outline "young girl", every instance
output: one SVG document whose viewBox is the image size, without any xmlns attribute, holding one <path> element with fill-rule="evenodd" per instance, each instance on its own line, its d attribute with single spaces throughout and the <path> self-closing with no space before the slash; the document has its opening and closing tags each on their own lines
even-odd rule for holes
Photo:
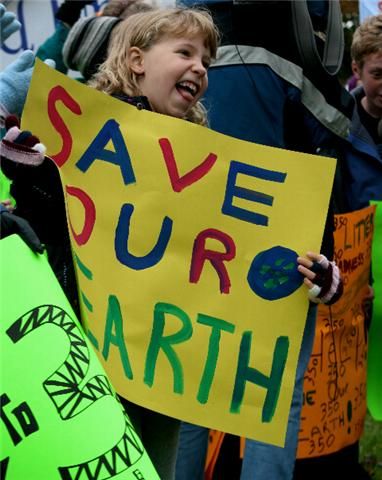
<svg viewBox="0 0 382 480">
<path fill-rule="evenodd" d="M 99 68 L 98 72 L 89 83 L 93 87 L 141 108 L 145 108 L 155 112 L 188 120 L 203 125 L 207 123 L 206 112 L 199 100 L 203 95 L 208 85 L 207 70 L 216 53 L 219 36 L 210 16 L 205 11 L 176 8 L 135 14 L 133 19 L 128 18 L 117 27 L 109 48 L 108 58 Z"/>
<path fill-rule="evenodd" d="M 89 84 L 97 89 L 136 106 L 203 125 L 207 123 L 206 112 L 199 100 L 203 95 L 208 85 L 207 70 L 217 51 L 219 34 L 209 14 L 204 11 L 191 9 L 176 8 L 159 10 L 135 14 L 119 24 L 113 33 L 107 58 Z M 175 479 L 175 467 L 180 421 L 141 407 L 121 398 L 123 404 L 162 480 Z"/>
</svg>

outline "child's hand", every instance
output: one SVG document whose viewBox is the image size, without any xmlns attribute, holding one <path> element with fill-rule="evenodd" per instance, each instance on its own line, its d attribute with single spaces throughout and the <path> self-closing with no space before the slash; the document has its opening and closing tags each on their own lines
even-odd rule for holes
<svg viewBox="0 0 382 480">
<path fill-rule="evenodd" d="M 316 276 L 317 267 L 313 265 L 316 261 L 317 264 L 321 259 L 321 254 L 317 254 L 312 252 L 308 252 L 306 257 L 297 257 L 297 261 L 299 264 L 298 268 L 299 272 L 305 276 L 304 282 L 310 290 L 315 284 L 311 281 L 314 280 Z"/>
<path fill-rule="evenodd" d="M 298 270 L 301 274 L 305 276 L 304 281 L 305 284 L 308 288 L 308 295 L 310 300 L 315 303 L 333 304 L 341 297 L 343 290 L 343 286 L 339 270 L 334 262 L 329 262 L 327 258 L 324 255 L 311 252 L 308 252 L 306 257 L 298 257 L 297 262 L 299 263 Z"/>
</svg>

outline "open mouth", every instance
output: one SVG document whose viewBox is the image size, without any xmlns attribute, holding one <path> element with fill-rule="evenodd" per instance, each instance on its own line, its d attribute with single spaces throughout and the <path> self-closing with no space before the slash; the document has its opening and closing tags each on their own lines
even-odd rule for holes
<svg viewBox="0 0 382 480">
<path fill-rule="evenodd" d="M 176 85 L 176 89 L 180 92 L 182 96 L 185 96 L 186 98 L 190 98 L 189 97 L 193 98 L 198 94 L 199 90 L 199 86 L 193 82 L 189 81 L 181 81 L 183 82 L 178 82 Z"/>
</svg>

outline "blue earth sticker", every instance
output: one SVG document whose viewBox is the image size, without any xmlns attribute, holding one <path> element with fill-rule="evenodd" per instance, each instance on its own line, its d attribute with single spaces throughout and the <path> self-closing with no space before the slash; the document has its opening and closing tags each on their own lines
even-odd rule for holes
<svg viewBox="0 0 382 480">
<path fill-rule="evenodd" d="M 298 289 L 303 282 L 303 275 L 298 272 L 297 267 L 297 253 L 290 249 L 280 246 L 276 246 L 260 252 L 253 260 L 247 276 L 248 283 L 253 291 L 259 296 L 267 300 L 276 300 L 291 295 L 294 291 Z"/>
</svg>

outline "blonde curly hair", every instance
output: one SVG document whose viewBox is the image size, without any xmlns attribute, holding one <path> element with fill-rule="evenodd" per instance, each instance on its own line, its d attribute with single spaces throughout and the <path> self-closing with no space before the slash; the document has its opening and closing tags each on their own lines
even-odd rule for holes
<svg viewBox="0 0 382 480">
<path fill-rule="evenodd" d="M 179 7 L 175 8 L 161 9 L 135 14 L 129 17 L 117 26 L 110 43 L 107 59 L 100 67 L 89 83 L 89 85 L 108 94 L 122 92 L 128 95 L 137 96 L 142 95 L 138 82 L 138 76 L 129 68 L 128 55 L 130 47 L 137 47 L 143 50 L 148 50 L 159 40 L 166 35 L 180 36 L 185 35 L 202 35 L 213 60 L 215 58 L 219 41 L 219 33 L 210 15 L 206 10 Z M 207 125 L 207 113 L 201 102 L 197 102 L 188 112 L 185 119 L 201 125 Z"/>
<path fill-rule="evenodd" d="M 353 36 L 351 48 L 351 56 L 353 61 L 362 69 L 365 61 L 365 57 L 371 54 L 382 53 L 382 14 L 367 17 L 355 31 Z"/>
</svg>

